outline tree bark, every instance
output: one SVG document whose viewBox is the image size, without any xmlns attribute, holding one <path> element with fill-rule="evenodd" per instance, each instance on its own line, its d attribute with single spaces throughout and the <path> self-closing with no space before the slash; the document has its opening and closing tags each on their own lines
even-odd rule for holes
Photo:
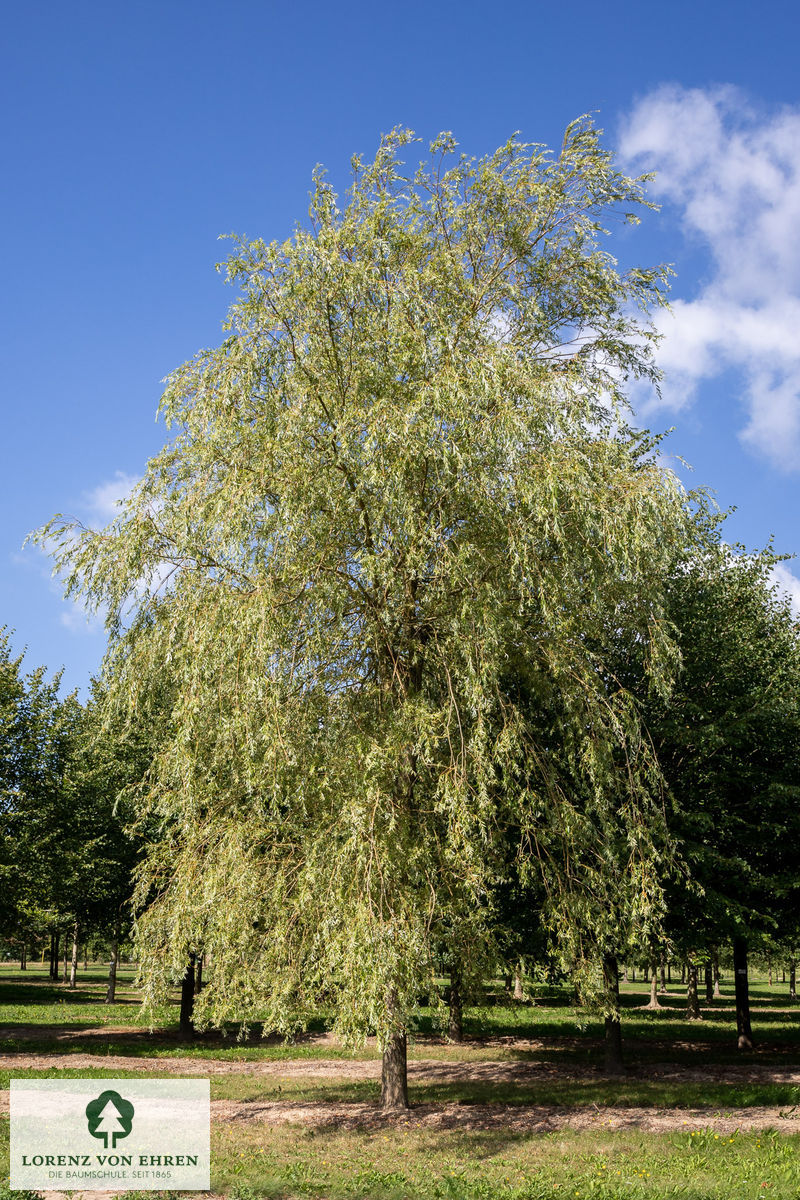
<svg viewBox="0 0 800 1200">
<path fill-rule="evenodd" d="M 705 964 L 704 970 L 705 984 L 706 1004 L 711 1005 L 713 1001 L 713 971 L 711 962 L 709 959 Z"/>
<path fill-rule="evenodd" d="M 524 998 L 524 993 L 522 981 L 522 968 L 520 963 L 514 973 L 514 981 L 513 998 L 518 1001 L 522 1001 Z"/>
<path fill-rule="evenodd" d="M 750 1020 L 747 945 L 746 940 L 742 937 L 734 937 L 733 942 L 734 975 L 735 987 L 738 1045 L 740 1052 L 754 1049 L 754 1044 Z"/>
<path fill-rule="evenodd" d="M 77 920 L 73 928 L 73 938 L 69 985 L 71 991 L 76 988 L 79 951 L 78 939 L 79 935 L 79 928 Z"/>
<path fill-rule="evenodd" d="M 796 960 L 792 959 L 789 965 L 789 997 L 792 1001 L 797 1000 L 796 985 Z"/>
<path fill-rule="evenodd" d="M 181 987 L 181 994 L 179 1028 L 180 1036 L 185 1040 L 192 1040 L 195 1032 L 193 1020 L 195 969 L 195 954 L 190 952 Z"/>
<path fill-rule="evenodd" d="M 199 995 L 202 990 L 203 980 L 204 954 L 200 954 L 197 958 L 195 973 L 195 982 L 194 987 L 195 995 Z"/>
<path fill-rule="evenodd" d="M 714 985 L 713 992 L 714 999 L 721 998 L 719 960 L 719 955 L 716 946 L 712 951 L 712 961 Z"/>
<path fill-rule="evenodd" d="M 25 941 L 23 938 L 20 954 L 20 970 L 22 971 L 27 970 L 27 946 Z"/>
<path fill-rule="evenodd" d="M 60 934 L 57 929 L 51 932 L 50 974 L 50 979 L 57 982 L 60 957 Z"/>
<path fill-rule="evenodd" d="M 659 1009 L 661 1006 L 658 997 L 658 982 L 656 966 L 654 962 L 650 980 L 650 998 L 645 1007 L 649 1009 Z"/>
<path fill-rule="evenodd" d="M 685 985 L 687 981 L 686 978 L 686 964 L 684 960 L 681 965 L 681 984 Z"/>
<path fill-rule="evenodd" d="M 698 966 L 693 963 L 689 963 L 687 969 L 687 1020 L 700 1020 L 701 1016 L 698 993 Z"/>
<path fill-rule="evenodd" d="M 381 1108 L 386 1111 L 406 1109 L 409 1107 L 407 1073 L 407 1037 L 405 1028 L 401 1026 L 397 1019 L 397 1001 L 395 993 L 390 993 L 387 999 L 389 1015 L 395 1025 L 383 1049 L 381 1075 Z"/>
<path fill-rule="evenodd" d="M 666 965 L 664 960 L 662 957 L 660 964 L 660 987 L 659 989 L 662 994 L 666 993 L 667 988 L 666 973 Z"/>
<path fill-rule="evenodd" d="M 612 1010 L 605 1018 L 604 1063 L 606 1074 L 621 1074 L 624 1070 L 619 999 L 618 967 L 616 957 L 609 955 L 603 955 L 603 976 L 606 993 L 606 1001 Z"/>
<path fill-rule="evenodd" d="M 463 1042 L 463 1013 L 461 975 L 459 963 L 454 962 L 451 968 L 450 977 L 449 1004 L 448 1036 L 452 1042 L 459 1043 Z"/>
<path fill-rule="evenodd" d="M 109 967 L 108 980 L 105 1001 L 106 1004 L 112 1004 L 116 1002 L 116 992 L 117 974 L 119 954 L 120 928 L 120 920 L 116 920 L 111 950 L 111 959 Z"/>
</svg>

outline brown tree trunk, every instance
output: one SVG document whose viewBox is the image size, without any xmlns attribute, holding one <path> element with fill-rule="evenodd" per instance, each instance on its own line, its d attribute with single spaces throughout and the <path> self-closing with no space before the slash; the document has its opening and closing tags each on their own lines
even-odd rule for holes
<svg viewBox="0 0 800 1200">
<path fill-rule="evenodd" d="M 629 972 L 627 964 L 623 967 L 623 979 L 625 983 L 630 982 L 629 977 Z"/>
<path fill-rule="evenodd" d="M 796 960 L 792 959 L 789 965 L 789 998 L 793 1001 L 797 999 L 796 986 Z"/>
<path fill-rule="evenodd" d="M 681 984 L 685 985 L 687 981 L 686 976 L 686 964 L 684 960 L 681 965 Z"/>
<path fill-rule="evenodd" d="M 719 955 L 716 946 L 712 951 L 712 963 L 714 984 L 713 991 L 713 997 L 716 999 L 721 998 L 719 960 Z"/>
<path fill-rule="evenodd" d="M 181 987 L 181 994 L 179 1028 L 180 1036 L 185 1040 L 192 1040 L 195 1032 L 193 1020 L 195 969 L 195 954 L 190 952 Z"/>
<path fill-rule="evenodd" d="M 27 946 L 25 941 L 23 938 L 20 954 L 20 970 L 22 971 L 27 970 Z"/>
<path fill-rule="evenodd" d="M 108 980 L 105 1001 L 106 1004 L 112 1004 L 116 1002 L 116 992 L 117 974 L 119 955 L 119 945 L 121 929 L 119 920 L 116 921 L 111 950 L 111 959 L 109 967 Z"/>
<path fill-rule="evenodd" d="M 195 995 L 199 995 L 202 991 L 203 983 L 204 954 L 200 954 L 197 958 L 195 972 L 195 982 L 194 987 Z"/>
<path fill-rule="evenodd" d="M 734 936 L 733 943 L 734 972 L 735 988 L 738 1044 L 738 1049 L 744 1051 L 753 1050 L 754 1044 L 750 1019 L 747 949 L 746 939 Z"/>
<path fill-rule="evenodd" d="M 381 1108 L 387 1111 L 409 1108 L 407 1073 L 407 1037 L 405 1028 L 396 1020 L 397 1000 L 394 993 L 390 993 L 387 1001 L 390 1018 L 395 1022 L 395 1027 L 389 1036 L 383 1049 L 381 1075 Z"/>
<path fill-rule="evenodd" d="M 450 977 L 448 1035 L 451 1041 L 460 1044 L 463 1040 L 463 1017 L 461 971 L 458 963 L 454 962 L 451 968 Z"/>
<path fill-rule="evenodd" d="M 690 962 L 687 969 L 687 1020 L 700 1020 L 701 1016 L 698 993 L 698 968 L 696 964 Z"/>
<path fill-rule="evenodd" d="M 711 1005 L 713 1001 L 713 970 L 711 961 L 709 959 L 705 964 L 704 968 L 706 1004 Z"/>
<path fill-rule="evenodd" d="M 624 1070 L 624 1064 L 622 1050 L 621 1023 L 620 1016 L 618 967 L 616 957 L 609 955 L 603 955 L 603 976 L 606 993 L 606 1003 L 612 1010 L 605 1018 L 604 1065 L 607 1074 L 621 1074 Z"/>
<path fill-rule="evenodd" d="M 50 979 L 57 982 L 60 957 L 60 932 L 54 929 L 51 934 L 50 971 Z"/>
<path fill-rule="evenodd" d="M 663 957 L 660 963 L 660 991 L 663 995 L 667 990 L 666 969 L 666 965 Z"/>
<path fill-rule="evenodd" d="M 519 963 L 514 973 L 514 979 L 513 998 L 518 1001 L 522 1001 L 524 998 L 524 993 L 522 979 L 522 967 Z"/>
</svg>

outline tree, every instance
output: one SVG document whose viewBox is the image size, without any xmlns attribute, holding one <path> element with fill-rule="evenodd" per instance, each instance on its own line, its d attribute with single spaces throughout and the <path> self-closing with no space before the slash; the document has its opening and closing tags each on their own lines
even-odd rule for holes
<svg viewBox="0 0 800 1200">
<path fill-rule="evenodd" d="M 341 1035 L 355 1040 L 374 1030 L 384 1048 L 382 1096 L 385 1107 L 406 1104 L 405 1043 L 409 1013 L 433 979 L 444 936 L 490 947 L 493 874 L 505 829 L 518 829 L 522 856 L 550 844 L 542 869 L 548 879 L 567 853 L 597 885 L 607 866 L 596 842 L 611 825 L 621 834 L 639 909 L 658 908 L 650 871 L 653 771 L 630 697 L 604 669 L 608 630 L 642 642 L 653 687 L 667 687 L 675 659 L 659 591 L 665 565 L 692 534 L 685 497 L 653 455 L 653 444 L 624 423 L 626 377 L 654 378 L 647 307 L 663 302 L 663 270 L 620 270 L 599 244 L 604 220 L 629 219 L 642 203 L 642 183 L 619 174 L 588 119 L 569 126 L 559 155 L 513 140 L 480 161 L 456 157 L 449 134 L 432 143 L 430 161 L 407 174 L 399 157 L 412 135 L 399 130 L 384 138 L 373 164 L 353 161 L 353 182 L 343 211 L 320 171 L 315 175 L 309 225 L 284 244 L 237 241 L 226 274 L 240 288 L 221 347 L 203 352 L 169 378 L 161 409 L 174 434 L 111 525 L 100 533 L 56 517 L 40 536 L 55 539 L 67 590 L 107 609 L 110 642 L 104 677 L 110 702 L 121 716 L 148 714 L 165 677 L 175 689 L 167 732 L 154 764 L 145 804 L 160 826 L 140 881 L 139 955 L 150 1001 L 183 977 L 188 954 L 212 949 L 214 978 L 196 999 L 196 1021 L 246 1020 L 256 1005 L 266 1009 L 268 1027 L 291 1033 L 323 999 Z M 549 745 L 506 683 L 510 670 L 526 678 L 525 696 L 556 697 L 571 777 L 582 780 L 580 807 L 551 778 Z M 551 919 L 566 938 L 579 913 L 574 891 L 552 888 Z"/>
<path fill-rule="evenodd" d="M 698 559 L 681 561 L 670 576 L 667 611 L 675 626 L 682 657 L 682 673 L 667 705 L 651 702 L 647 719 L 675 806 L 669 819 L 673 835 L 679 840 L 688 872 L 668 885 L 671 935 L 690 956 L 692 996 L 697 1014 L 697 959 L 709 960 L 721 938 L 733 940 L 739 1049 L 752 1049 L 747 988 L 747 939 L 761 933 L 788 932 L 796 924 L 800 829 L 800 631 L 787 601 L 777 594 L 768 574 L 777 557 L 770 551 L 750 555 L 719 542 Z"/>
</svg>

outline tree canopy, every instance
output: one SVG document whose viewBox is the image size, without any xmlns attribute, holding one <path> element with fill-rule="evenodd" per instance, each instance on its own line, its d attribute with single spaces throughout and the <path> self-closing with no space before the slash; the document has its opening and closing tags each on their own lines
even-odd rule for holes
<svg viewBox="0 0 800 1200">
<path fill-rule="evenodd" d="M 549 888 L 549 921 L 565 943 L 592 918 L 600 943 L 620 916 L 644 924 L 659 914 L 659 776 L 632 697 L 612 671 L 613 647 L 622 638 L 640 645 L 648 686 L 666 693 L 678 659 L 662 596 L 668 564 L 699 534 L 680 486 L 656 460 L 653 441 L 625 423 L 625 386 L 632 376 L 656 381 L 648 311 L 664 301 L 664 270 L 621 270 L 601 244 L 609 222 L 637 219 L 644 183 L 621 175 L 587 118 L 570 125 L 559 153 L 513 139 L 482 160 L 458 156 L 451 135 L 441 135 L 416 171 L 403 165 L 413 137 L 401 129 L 384 138 L 373 163 L 353 159 L 353 181 L 342 207 L 321 171 L 315 173 L 309 224 L 283 243 L 237 240 L 226 277 L 239 288 L 220 347 L 202 352 L 170 376 L 160 409 L 173 434 L 111 525 L 98 532 L 59 517 L 46 526 L 68 589 L 107 611 L 110 640 L 104 682 L 112 710 L 140 721 L 172 699 L 144 801 L 160 826 L 140 882 L 139 948 L 151 999 L 182 973 L 190 949 L 211 950 L 215 976 L 198 1001 L 198 1020 L 243 1019 L 258 1004 L 269 1027 L 291 1032 L 324 997 L 342 1034 L 357 1039 L 371 1030 L 395 1050 L 419 993 L 431 988 L 437 949 L 449 937 L 472 954 L 492 954 L 491 891 L 512 831 Z"/>
</svg>

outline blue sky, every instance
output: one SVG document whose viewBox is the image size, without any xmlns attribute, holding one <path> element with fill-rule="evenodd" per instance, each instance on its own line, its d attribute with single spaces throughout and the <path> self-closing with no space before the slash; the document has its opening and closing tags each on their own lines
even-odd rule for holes
<svg viewBox="0 0 800 1200">
<path fill-rule="evenodd" d="M 674 262 L 674 316 L 663 321 L 664 404 L 636 396 L 642 418 L 651 428 L 675 427 L 666 449 L 693 464 L 689 482 L 714 488 L 721 506 L 737 505 L 727 536 L 758 547 L 772 534 L 780 551 L 800 552 L 796 515 L 800 496 L 800 98 L 796 54 L 800 24 L 796 4 L 726 0 L 661 5 L 502 3 L 257 3 L 253 0 L 64 5 L 51 3 L 6 6 L 0 62 L 4 186 L 1 193 L 4 280 L 0 350 L 3 420 L 0 528 L 0 623 L 10 627 L 30 666 L 65 667 L 65 685 L 83 688 L 103 656 L 104 634 L 62 599 L 43 554 L 21 544 L 29 531 L 60 510 L 100 523 L 166 437 L 154 418 L 163 376 L 203 346 L 214 344 L 231 297 L 213 267 L 226 253 L 221 233 L 283 238 L 306 213 L 311 169 L 321 161 L 343 187 L 351 154 L 371 155 L 381 132 L 403 123 L 427 138 L 451 128 L 467 153 L 488 153 L 517 129 L 529 140 L 557 144 L 569 119 L 591 110 L 625 164 L 659 171 L 653 194 L 664 206 L 616 248 L 625 262 Z M 800 599 L 800 564 L 781 567 L 781 581 Z"/>
</svg>

